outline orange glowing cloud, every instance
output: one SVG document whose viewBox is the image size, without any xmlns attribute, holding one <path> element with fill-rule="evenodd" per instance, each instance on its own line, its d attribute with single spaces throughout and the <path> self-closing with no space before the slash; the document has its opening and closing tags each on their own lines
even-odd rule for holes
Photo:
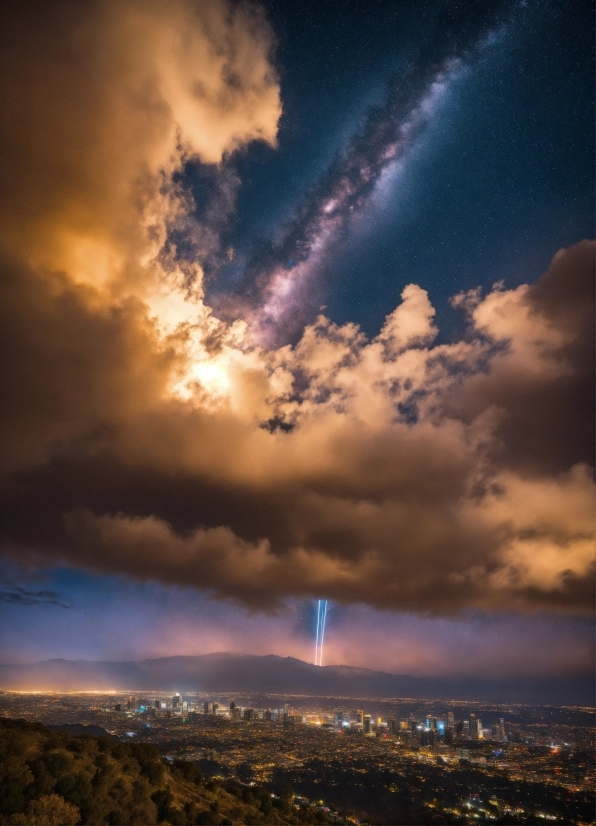
<svg viewBox="0 0 596 826">
<path fill-rule="evenodd" d="M 167 221 L 186 209 L 185 199 L 172 183 L 172 175 L 183 161 L 194 157 L 210 165 L 254 139 L 274 144 L 281 110 L 279 85 L 270 59 L 273 37 L 259 7 L 246 4 L 233 5 L 224 0 L 188 2 L 181 0 L 99 0 L 84 4 L 66 1 L 46 6 L 31 2 L 3 8 L 4 102 L 3 149 L 7 171 L 0 234 L 3 247 L 31 265 L 65 272 L 71 280 L 101 289 L 103 299 L 133 294 L 155 302 L 158 308 L 180 320 L 181 296 L 175 296 L 168 308 L 167 293 L 194 276 L 196 295 L 201 293 L 201 269 L 184 273 L 162 257 Z M 186 307 L 183 318 L 193 313 Z"/>
</svg>

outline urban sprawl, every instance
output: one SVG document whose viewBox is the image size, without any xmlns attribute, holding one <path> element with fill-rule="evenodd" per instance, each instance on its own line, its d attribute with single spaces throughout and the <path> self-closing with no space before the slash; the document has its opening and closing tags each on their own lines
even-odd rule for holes
<svg viewBox="0 0 596 826">
<path fill-rule="evenodd" d="M 274 797 L 292 788 L 296 806 L 310 806 L 335 823 L 468 823 L 487 820 L 499 823 L 593 823 L 594 749 L 594 709 L 397 698 L 355 699 L 290 695 L 139 692 L 133 693 L 30 694 L 3 691 L 0 695 L 0 714 L 13 719 L 21 718 L 57 725 L 96 725 L 123 742 L 145 742 L 156 746 L 166 762 L 194 761 L 212 781 L 267 788 Z"/>
</svg>

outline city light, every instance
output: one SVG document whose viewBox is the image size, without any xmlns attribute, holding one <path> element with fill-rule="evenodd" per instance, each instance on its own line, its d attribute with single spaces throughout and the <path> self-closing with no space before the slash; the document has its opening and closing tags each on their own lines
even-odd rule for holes
<svg viewBox="0 0 596 826">
<path fill-rule="evenodd" d="M 479 821 L 501 821 L 505 817 L 531 817 L 562 824 L 588 824 L 593 806 L 593 709 L 503 704 L 475 701 L 398 698 L 356 698 L 291 694 L 208 693 L 181 688 L 181 693 L 143 689 L 136 692 L 32 693 L 2 692 L 0 706 L 10 735 L 12 720 L 32 720 L 63 729 L 71 735 L 108 736 L 119 742 L 156 746 L 165 761 L 174 768 L 181 761 L 197 763 L 210 771 L 211 782 L 238 784 L 243 788 L 272 783 L 277 776 L 297 790 L 292 800 L 292 811 L 305 810 L 306 823 L 316 811 L 328 813 L 331 822 L 339 825 L 360 822 L 350 815 L 345 801 L 361 793 L 366 778 L 367 802 L 362 804 L 372 818 L 379 796 L 409 793 L 416 795 L 420 823 L 432 812 Z M 306 793 L 313 778 L 319 780 L 322 759 L 330 781 L 321 781 L 315 801 Z M 324 627 L 325 607 L 321 599 L 319 618 L 319 644 Z"/>
</svg>

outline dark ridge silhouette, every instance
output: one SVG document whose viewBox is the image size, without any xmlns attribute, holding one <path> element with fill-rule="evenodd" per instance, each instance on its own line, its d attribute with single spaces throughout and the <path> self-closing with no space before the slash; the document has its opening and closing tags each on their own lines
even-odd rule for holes
<svg viewBox="0 0 596 826">
<path fill-rule="evenodd" d="M 94 724 L 87 725 L 79 723 L 73 723 L 71 724 L 59 724 L 47 725 L 47 728 L 56 731 L 62 731 L 74 736 L 83 735 L 88 735 L 98 737 L 103 736 L 115 739 L 109 732 L 102 727 Z"/>
<path fill-rule="evenodd" d="M 578 676 L 542 679 L 516 678 L 499 679 L 480 677 L 416 677 L 408 675 L 383 673 L 363 668 L 338 665 L 318 667 L 292 657 L 242 655 L 226 653 L 213 653 L 199 656 L 176 656 L 131 662 L 119 662 L 54 659 L 26 665 L 0 665 L 0 688 L 7 690 L 39 691 L 148 690 L 191 692 L 235 692 L 354 697 L 398 697 L 420 699 L 452 699 L 556 705 L 593 705 L 594 685 L 591 676 Z"/>
</svg>

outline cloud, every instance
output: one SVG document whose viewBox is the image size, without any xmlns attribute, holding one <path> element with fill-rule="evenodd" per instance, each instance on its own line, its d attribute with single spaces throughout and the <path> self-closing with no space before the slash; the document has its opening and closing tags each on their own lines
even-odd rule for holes
<svg viewBox="0 0 596 826">
<path fill-rule="evenodd" d="M 35 267 L 67 272 L 70 278 L 120 296 L 134 294 L 164 305 L 163 287 L 195 279 L 195 290 L 201 291 L 200 268 L 189 266 L 184 273 L 163 254 L 167 229 L 188 211 L 188 198 L 174 183 L 174 174 L 186 160 L 212 165 L 253 139 L 275 143 L 281 109 L 279 87 L 270 57 L 274 39 L 260 8 L 251 4 L 231 4 L 224 0 L 185 2 L 181 0 L 95 0 L 83 4 L 65 0 L 45 6 L 26 0 L 23 4 L 3 6 L 3 152 L 6 165 L 0 237 L 4 249 Z"/>
<path fill-rule="evenodd" d="M 432 308 L 424 291 L 411 284 L 377 338 L 368 341 L 354 325 L 336 326 L 322 315 L 294 348 L 267 351 L 239 349 L 230 338 L 196 367 L 184 397 L 169 389 L 168 374 L 182 369 L 178 345 L 160 338 L 139 309 L 82 316 L 88 333 L 81 346 L 59 301 L 60 372 L 68 402 L 56 412 L 38 407 L 34 435 L 39 439 L 45 412 L 65 429 L 42 458 L 13 473 L 2 502 L 7 540 L 32 552 L 84 567 L 201 588 L 257 608 L 271 609 L 290 597 L 324 596 L 341 603 L 364 602 L 380 607 L 448 615 L 461 609 L 589 611 L 591 606 L 594 526 L 592 474 L 575 432 L 568 449 L 571 464 L 555 463 L 566 451 L 545 441 L 535 456 L 527 446 L 525 463 L 509 455 L 507 439 L 514 428 L 500 394 L 511 380 L 518 398 L 538 386 L 554 399 L 568 391 L 567 377 L 586 382 L 577 372 L 582 330 L 561 291 L 559 309 L 567 324 L 556 324 L 539 303 L 545 283 L 568 279 L 568 267 L 587 266 L 591 259 L 575 250 L 556 255 L 553 266 L 535 288 L 495 289 L 486 296 L 467 297 L 471 326 L 464 341 L 433 345 Z M 38 374 L 32 364 L 18 375 L 48 381 L 40 352 Z M 72 376 L 61 374 L 70 353 L 79 355 Z M 477 382 L 492 391 L 487 403 L 478 405 Z M 270 418 L 292 423 L 291 429 L 261 427 Z M 522 408 L 540 429 L 542 411 Z M 77 306 L 71 294 L 69 305 L 77 319 Z M 42 301 L 44 315 L 53 302 Z"/>
<path fill-rule="evenodd" d="M 62 594 L 52 590 L 39 590 L 35 591 L 14 585 L 8 585 L 0 589 L 0 602 L 13 603 L 29 606 L 32 605 L 56 605 L 63 608 L 71 608 L 72 604 L 66 600 Z"/>
<path fill-rule="evenodd" d="M 507 346 L 492 360 L 490 371 L 479 372 L 448 398 L 446 404 L 447 412 L 469 421 L 483 409 L 494 407 L 503 411 L 499 431 L 502 437 L 501 460 L 528 472 L 538 468 L 552 472 L 566 468 L 579 461 L 593 464 L 595 452 L 594 437 L 594 244 L 586 241 L 556 254 L 547 273 L 534 285 L 523 285 L 512 292 L 497 288 L 483 300 L 467 301 L 475 330 Z M 459 295 L 459 304 L 466 298 Z"/>
<path fill-rule="evenodd" d="M 279 90 L 270 61 L 271 34 L 258 8 L 220 3 L 59 3 L 34 15 L 28 4 L 5 10 L 10 91 L 7 102 L 8 189 L 0 204 L 0 375 L 5 402 L 0 413 L 0 512 L 5 554 L 193 587 L 261 609 L 274 610 L 286 599 L 308 596 L 443 616 L 472 607 L 487 611 L 591 611 L 593 584 L 592 430 L 593 242 L 557 253 L 548 272 L 535 284 L 457 297 L 470 325 L 460 341 L 438 344 L 430 295 L 412 283 L 376 337 L 369 341 L 355 324 L 337 325 L 323 315 L 305 328 L 298 343 L 268 350 L 251 344 L 246 318 L 227 324 L 214 318 L 203 297 L 201 267 L 182 262 L 172 247 L 171 227 L 185 225 L 189 207 L 176 175 L 187 157 L 214 164 L 253 138 L 273 142 L 280 110 Z"/>
</svg>

